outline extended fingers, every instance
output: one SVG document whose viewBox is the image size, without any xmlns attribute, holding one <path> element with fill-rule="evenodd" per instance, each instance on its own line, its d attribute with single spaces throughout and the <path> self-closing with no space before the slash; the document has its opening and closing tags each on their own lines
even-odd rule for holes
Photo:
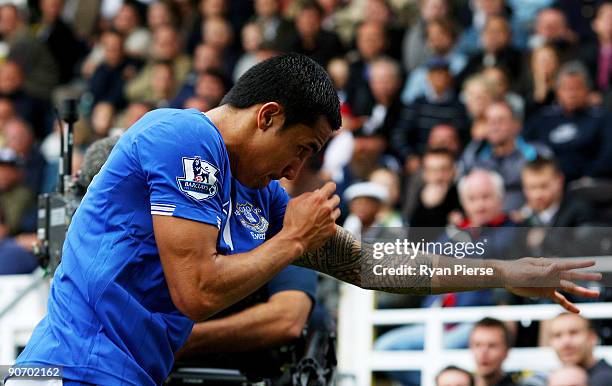
<svg viewBox="0 0 612 386">
<path fill-rule="evenodd" d="M 578 313 L 580 312 L 578 308 L 563 295 L 557 291 L 556 291 L 552 294 L 551 298 L 554 302 L 560 305 L 566 309 L 567 310 L 574 313 Z"/>
<path fill-rule="evenodd" d="M 591 297 L 591 298 L 599 296 L 599 291 L 587 289 L 587 288 L 579 286 L 574 283 L 567 280 L 561 280 L 561 284 L 560 287 L 565 291 L 574 295 L 584 297 Z"/>
<path fill-rule="evenodd" d="M 573 280 L 598 281 L 602 279 L 602 273 L 588 272 L 568 271 L 564 271 L 559 274 L 561 279 L 569 280 Z"/>
<path fill-rule="evenodd" d="M 579 260 L 561 261 L 557 259 L 553 264 L 558 271 L 565 271 L 577 269 L 590 267 L 595 265 L 595 260 Z"/>
</svg>

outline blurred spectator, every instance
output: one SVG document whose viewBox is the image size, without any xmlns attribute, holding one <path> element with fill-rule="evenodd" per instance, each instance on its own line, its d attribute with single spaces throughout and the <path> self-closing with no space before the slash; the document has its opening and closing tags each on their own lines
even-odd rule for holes
<svg viewBox="0 0 612 386">
<path fill-rule="evenodd" d="M 495 85 L 493 85 L 485 78 L 479 74 L 471 77 L 466 80 L 463 85 L 462 100 L 466 107 L 469 116 L 471 120 L 471 125 L 469 134 L 469 138 L 473 141 L 481 141 L 485 139 L 487 129 L 485 113 L 487 108 L 493 101 L 495 97 Z"/>
<path fill-rule="evenodd" d="M 63 17 L 65 21 L 73 26 L 75 33 L 79 40 L 84 41 L 91 36 L 97 27 L 101 11 L 101 4 L 102 0 L 69 0 L 63 11 Z"/>
<path fill-rule="evenodd" d="M 524 71 L 523 78 L 524 85 L 523 88 L 523 94 L 526 100 L 525 111 L 525 115 L 526 119 L 532 116 L 542 108 L 552 105 L 555 100 L 555 81 L 560 64 L 558 53 L 551 45 L 543 45 L 532 50 L 529 65 L 529 69 Z"/>
<path fill-rule="evenodd" d="M 190 58 L 181 52 L 181 42 L 177 31 L 173 27 L 167 26 L 161 26 L 154 32 L 151 58 L 142 70 L 131 80 L 126 84 L 125 93 L 129 101 L 146 100 L 153 94 L 153 75 L 157 62 L 162 61 L 170 63 L 172 67 L 174 81 L 180 84 L 184 81 L 191 67 L 191 63 Z"/>
<path fill-rule="evenodd" d="M 5 123 L 9 120 L 16 117 L 16 115 L 13 103 L 11 100 L 5 97 L 0 97 L 0 127 L 4 127 Z M 5 139 L 4 135 L 0 129 L 0 147 L 4 147 L 5 143 Z"/>
<path fill-rule="evenodd" d="M 433 56 L 445 59 L 449 64 L 450 73 L 454 76 L 460 73 L 464 68 L 467 63 L 467 58 L 463 54 L 453 51 L 457 33 L 451 21 L 447 19 L 436 19 L 429 22 L 426 27 L 427 37 L 427 44 Z M 431 91 L 431 85 L 428 80 L 427 75 L 427 66 L 421 65 L 411 71 L 410 75 L 402 92 L 402 101 L 407 104 L 413 102 L 416 98 L 425 94 Z"/>
<path fill-rule="evenodd" d="M 350 65 L 349 80 L 347 88 L 347 100 L 353 111 L 356 116 L 367 114 L 372 103 L 373 96 L 372 96 L 368 86 L 370 67 L 372 61 L 382 55 L 386 49 L 386 32 L 385 27 L 382 23 L 374 22 L 364 22 L 357 27 L 356 41 L 357 53 L 356 57 L 350 60 Z"/>
<path fill-rule="evenodd" d="M 461 131 L 465 131 L 467 126 L 467 117 L 465 109 L 458 99 L 452 86 L 452 77 L 449 71 L 448 63 L 443 59 L 433 58 L 428 63 L 428 80 L 432 87 L 432 92 L 418 98 L 411 104 L 406 106 L 401 113 L 400 119 L 392 134 L 392 146 L 402 162 L 406 173 L 411 174 L 415 172 L 418 167 L 418 157 L 423 154 L 430 130 L 433 126 L 443 123 L 451 123 Z"/>
<path fill-rule="evenodd" d="M 410 72 L 419 66 L 423 65 L 431 58 L 432 54 L 427 44 L 427 33 L 426 28 L 429 22 L 435 20 L 449 17 L 450 7 L 447 0 L 419 0 L 419 18 L 413 26 L 406 30 L 403 41 L 403 64 L 405 72 Z"/>
<path fill-rule="evenodd" d="M 612 121 L 609 116 L 609 112 L 597 107 L 590 107 L 588 102 L 590 87 L 590 83 L 587 71 L 580 62 L 568 62 L 560 68 L 556 83 L 556 96 L 558 105 L 543 109 L 528 122 L 524 134 L 526 139 L 539 141 L 551 147 L 558 159 L 568 182 L 584 176 L 595 177 L 612 177 Z"/>
<path fill-rule="evenodd" d="M 511 106 L 517 117 L 522 120 L 524 117 L 524 113 L 525 103 L 523 97 L 511 90 L 511 81 L 505 68 L 497 66 L 488 66 L 483 69 L 482 72 L 483 77 L 489 81 L 495 87 L 495 99 L 503 99 Z"/>
<path fill-rule="evenodd" d="M 26 274 L 32 272 L 38 265 L 37 261 L 34 255 L 22 248 L 15 240 L 9 236 L 9 230 L 4 218 L 1 206 L 0 209 L 0 275 Z"/>
<path fill-rule="evenodd" d="M 118 117 L 117 122 L 117 126 L 125 130 L 129 129 L 133 124 L 148 112 L 152 110 L 154 107 L 144 102 L 131 102 L 127 107 L 122 114 Z"/>
<path fill-rule="evenodd" d="M 460 201 L 465 217 L 461 219 L 451 217 L 450 224 L 446 231 L 446 238 L 459 240 L 466 235 L 474 241 L 487 239 L 487 247 L 484 254 L 479 258 L 509 258 L 516 252 L 512 250 L 516 236 L 515 224 L 503 210 L 503 206 L 505 194 L 502 177 L 497 172 L 476 168 L 459 180 L 457 187 Z"/>
<path fill-rule="evenodd" d="M 202 42 L 203 38 L 202 23 L 209 18 L 221 17 L 225 18 L 227 13 L 228 3 L 224 0 L 198 0 L 197 10 L 198 11 L 191 24 L 186 47 L 189 54 L 193 54 L 194 51 L 198 44 Z M 193 13 L 193 8 L 188 12 Z"/>
<path fill-rule="evenodd" d="M 593 37 L 593 32 L 591 28 L 591 23 L 596 13 L 597 6 L 609 1 L 607 0 L 555 0 L 554 6 L 562 10 L 566 17 L 572 30 L 578 34 L 581 42 L 587 41 Z"/>
<path fill-rule="evenodd" d="M 233 81 L 236 82 L 249 68 L 258 63 L 257 55 L 256 54 L 263 41 L 263 33 L 259 25 L 254 22 L 250 22 L 244 26 L 241 32 L 241 41 L 244 52 L 237 61 L 232 77 Z"/>
<path fill-rule="evenodd" d="M 43 99 L 48 99 L 51 95 L 53 88 L 58 84 L 59 78 L 59 74 L 57 64 L 46 46 L 32 35 L 25 24 L 21 14 L 16 6 L 11 4 L 0 5 L 0 33 L 9 46 L 8 60 L 17 63 L 24 73 L 24 88 L 26 92 L 35 97 Z"/>
<path fill-rule="evenodd" d="M 24 75 L 20 66 L 16 62 L 8 61 L 0 65 L 0 96 L 6 98 L 12 102 L 14 112 L 22 118 L 27 120 L 34 129 L 37 137 L 40 138 L 45 134 L 44 116 L 46 111 L 46 107 L 43 101 L 30 95 L 25 91 L 24 84 Z"/>
<path fill-rule="evenodd" d="M 399 97 L 399 92 L 402 80 L 401 68 L 398 62 L 388 57 L 381 57 L 373 60 L 370 66 L 370 71 L 368 84 L 373 98 L 373 104 L 370 111 L 361 118 L 362 125 L 355 133 L 356 137 L 360 137 L 377 138 L 379 151 L 377 152 L 379 156 L 388 145 L 391 133 L 391 129 L 396 127 L 402 107 Z"/>
<path fill-rule="evenodd" d="M 521 169 L 527 162 L 532 161 L 539 157 L 552 157 L 552 152 L 547 147 L 537 144 L 526 142 L 520 135 L 522 125 L 511 106 L 505 101 L 498 101 L 491 104 L 486 110 L 486 132 L 484 141 L 472 141 L 465 149 L 459 163 L 459 176 L 465 175 L 473 169 L 489 169 L 498 173 L 503 177 L 505 193 L 504 210 L 517 210 L 523 205 L 524 199 L 521 188 Z"/>
<path fill-rule="evenodd" d="M 491 44 L 493 39 L 497 40 L 494 35 L 498 35 L 499 39 L 503 39 L 508 47 L 511 45 L 521 48 L 525 47 L 526 34 L 519 21 L 510 14 L 511 9 L 507 7 L 505 0 L 475 0 L 470 3 L 473 8 L 471 25 L 463 31 L 458 44 L 458 50 L 467 55 L 471 55 L 475 54 L 482 49 L 486 52 L 491 50 L 491 46 L 487 49 L 486 45 Z M 489 37 L 485 37 L 486 33 L 485 30 L 489 21 L 496 18 L 498 19 L 494 26 L 490 26 Z M 503 19 L 506 23 L 502 30 L 500 25 L 499 19 Z"/>
<path fill-rule="evenodd" d="M 568 366 L 560 368 L 554 371 L 550 374 L 547 386 L 589 386 L 588 381 L 588 375 L 586 371 L 582 368 L 577 366 Z"/>
<path fill-rule="evenodd" d="M 337 57 L 332 59 L 331 59 L 326 68 L 328 73 L 329 74 L 339 98 L 340 102 L 341 113 L 343 117 L 343 123 L 342 127 L 346 129 L 346 122 L 344 122 L 344 118 L 348 115 L 352 117 L 352 111 L 347 103 L 347 90 L 349 78 L 349 64 L 345 57 Z"/>
<path fill-rule="evenodd" d="M 469 59 L 467 66 L 459 77 L 459 82 L 484 68 L 492 66 L 499 66 L 508 69 L 510 79 L 517 79 L 521 68 L 522 60 L 520 51 L 512 45 L 510 25 L 506 18 L 502 16 L 491 16 L 487 20 L 480 35 L 481 49 L 473 53 Z M 499 1 L 497 0 L 480 0 L 483 1 Z"/>
<path fill-rule="evenodd" d="M 227 83 L 224 76 L 220 72 L 212 70 L 208 70 L 203 72 L 198 76 L 194 92 L 194 95 L 204 99 L 211 108 L 217 107 L 221 100 L 228 90 Z"/>
<path fill-rule="evenodd" d="M 571 29 L 567 23 L 565 16 L 562 11 L 556 8 L 545 8 L 538 13 L 535 24 L 534 33 L 530 36 L 528 44 L 530 49 L 534 49 L 546 45 L 552 45 L 558 52 L 562 54 L 561 61 L 564 62 L 570 60 L 576 59 L 578 55 L 578 37 Z"/>
<path fill-rule="evenodd" d="M 598 337 L 589 320 L 579 315 L 570 313 L 563 313 L 554 318 L 550 323 L 550 344 L 557 354 L 560 360 L 564 366 L 578 366 L 586 370 L 588 374 L 588 386 L 608 386 L 612 384 L 612 367 L 603 359 L 598 361 L 594 356 L 593 350 L 597 343 Z"/>
<path fill-rule="evenodd" d="M 64 0 L 39 0 L 42 15 L 41 22 L 37 29 L 36 35 L 39 40 L 45 44 L 58 66 L 60 83 L 66 83 L 71 80 L 75 72 L 77 62 L 85 55 L 85 47 L 77 40 L 73 31 L 72 27 L 64 22 L 61 17 L 61 13 L 64 6 Z"/>
<path fill-rule="evenodd" d="M 170 107 L 177 108 L 181 108 L 186 100 L 190 97 L 194 95 L 200 74 L 209 71 L 223 71 L 223 67 L 222 58 L 218 50 L 210 44 L 199 44 L 194 53 L 193 66 L 179 90 L 178 93 L 172 102 Z"/>
<path fill-rule="evenodd" d="M 25 170 L 25 176 L 24 183 L 29 188 L 32 193 L 37 194 L 41 192 L 41 186 L 43 178 L 43 172 L 46 166 L 46 163 L 35 142 L 36 142 L 32 128 L 24 121 L 18 118 L 14 118 L 7 121 L 0 131 L 3 132 L 6 142 L 5 146 L 13 150 L 23 163 L 23 167 Z"/>
<path fill-rule="evenodd" d="M 448 150 L 456 159 L 459 155 L 461 150 L 461 141 L 457 129 L 451 124 L 441 124 L 435 126 L 431 129 L 427 143 L 427 148 L 432 149 L 443 149 Z"/>
<path fill-rule="evenodd" d="M 23 183 L 24 179 L 23 163 L 14 150 L 9 148 L 2 148 L 0 151 L 0 209 L 4 214 L 4 223 L 8 229 L 9 234 L 15 235 L 27 229 L 23 229 L 22 223 L 28 216 L 29 212 L 34 211 L 35 197 L 32 191 Z"/>
<path fill-rule="evenodd" d="M 201 97 L 196 96 L 192 96 L 185 101 L 184 105 L 183 105 L 185 109 L 194 108 L 200 111 L 205 112 L 213 108 L 213 106 L 205 99 Z"/>
<path fill-rule="evenodd" d="M 446 226 L 450 214 L 454 211 L 460 210 L 460 206 L 458 194 L 454 181 L 456 172 L 454 155 L 450 150 L 432 148 L 426 152 L 423 158 L 422 184 L 415 193 L 414 197 L 405 201 L 404 210 L 405 215 L 411 228 L 424 227 L 435 227 L 442 228 Z M 416 235 L 416 240 L 420 240 L 425 235 Z M 411 229 L 411 236 L 415 235 Z"/>
<path fill-rule="evenodd" d="M 592 28 L 596 35 L 596 39 L 589 40 L 584 46 L 581 58 L 588 67 L 591 73 L 591 79 L 595 79 L 595 86 L 601 93 L 611 92 L 610 83 L 612 76 L 612 3 L 608 2 L 602 4 L 598 9 L 596 16 L 592 23 Z"/>
<path fill-rule="evenodd" d="M 108 102 L 101 102 L 96 104 L 92 112 L 91 123 L 93 131 L 93 136 L 92 142 L 98 139 L 104 138 L 109 135 L 109 131 L 112 127 L 115 110 L 112 104 Z"/>
<path fill-rule="evenodd" d="M 512 346 L 513 338 L 509 329 L 504 323 L 496 319 L 490 318 L 484 318 L 475 324 L 469 339 L 469 346 L 474 358 L 476 366 L 475 379 L 475 384 L 479 386 L 513 386 L 517 385 L 510 376 L 503 371 L 502 367 Z"/>
<path fill-rule="evenodd" d="M 264 42 L 272 43 L 278 47 L 283 47 L 287 45 L 287 42 L 294 38 L 295 34 L 296 34 L 294 25 L 289 21 L 282 17 L 280 10 L 280 0 L 255 0 L 255 14 L 252 20 L 259 24 L 262 29 Z"/>
<path fill-rule="evenodd" d="M 112 26 L 118 33 L 125 37 L 123 41 L 123 46 L 125 54 L 135 58 L 146 59 L 152 40 L 151 31 L 143 27 L 140 13 L 136 5 L 131 2 L 124 2 L 117 13 L 113 20 Z"/>
<path fill-rule="evenodd" d="M 147 24 L 152 33 L 155 34 L 159 28 L 168 26 L 176 29 L 180 24 L 180 16 L 179 9 L 173 1 L 169 0 L 155 0 L 148 3 L 150 3 L 147 9 Z"/>
<path fill-rule="evenodd" d="M 448 366 L 437 374 L 436 379 L 436 386 L 475 386 L 474 379 L 471 373 L 461 368 L 454 366 Z"/>
<path fill-rule="evenodd" d="M 138 69 L 138 63 L 131 58 L 126 56 L 124 49 L 124 40 L 121 34 L 115 31 L 110 30 L 104 32 L 100 40 L 104 49 L 104 60 L 95 70 L 89 81 L 89 90 L 93 96 L 93 103 L 94 105 L 102 101 L 111 103 L 117 109 L 122 109 L 127 104 L 124 94 L 125 83 L 135 76 Z"/>
<path fill-rule="evenodd" d="M 389 194 L 387 190 L 384 186 L 371 182 L 361 182 L 349 186 L 345 191 L 343 196 L 349 207 L 349 214 L 344 223 L 343 227 L 353 234 L 356 238 L 360 239 L 366 235 L 368 235 L 370 230 L 376 231 L 375 227 L 381 226 L 377 220 L 380 212 L 384 205 L 389 200 Z"/>
<path fill-rule="evenodd" d="M 554 0 L 507 0 L 507 5 L 509 5 L 512 11 L 512 14 L 518 25 L 523 31 L 531 31 L 536 17 L 539 11 L 544 8 L 551 6 L 554 2 Z"/>
<path fill-rule="evenodd" d="M 564 176 L 557 163 L 550 159 L 537 159 L 526 164 L 522 171 L 522 181 L 528 212 L 523 212 L 524 222 L 531 226 L 575 227 L 594 221 L 593 209 L 576 197 L 568 197 L 564 190 Z"/>
<path fill-rule="evenodd" d="M 576 197 L 569 197 L 564 190 L 564 175 L 554 160 L 537 159 L 526 164 L 522 172 L 522 181 L 523 189 L 527 202 L 525 207 L 520 210 L 520 218 L 514 219 L 529 227 L 537 227 L 527 232 L 527 245 L 529 255 L 538 256 L 581 256 L 585 254 L 589 247 L 580 242 L 581 237 L 575 234 L 581 226 L 594 223 L 596 216 L 593 209 L 586 203 Z M 593 240 L 585 240 L 587 244 Z"/>
<path fill-rule="evenodd" d="M 386 54 L 399 61 L 402 60 L 402 41 L 404 33 L 404 27 L 397 24 L 396 15 L 391 6 L 391 3 L 387 0 L 365 0 L 363 7 L 363 13 L 362 22 L 366 22 L 371 21 L 381 23 L 386 26 L 386 35 L 388 40 Z"/>
<path fill-rule="evenodd" d="M 295 40 L 291 42 L 287 48 L 290 51 L 296 52 L 307 55 L 325 67 L 332 57 L 342 54 L 344 50 L 339 38 L 335 32 L 326 31 L 321 28 L 323 14 L 323 10 L 316 0 L 304 1 L 299 8 L 295 17 L 295 25 L 297 32 Z"/>
<path fill-rule="evenodd" d="M 152 67 L 152 71 L 150 80 L 151 82 L 150 86 L 151 94 L 142 100 L 150 104 L 159 108 L 169 106 L 177 91 L 177 83 L 174 77 L 174 73 L 172 65 L 170 63 L 163 61 L 155 63 Z"/>
<path fill-rule="evenodd" d="M 234 68 L 239 57 L 239 53 L 234 49 L 233 43 L 234 35 L 230 23 L 225 19 L 221 17 L 212 17 L 207 19 L 202 23 L 203 39 L 204 44 L 210 45 L 216 49 L 220 58 L 222 64 L 223 70 L 226 74 L 233 74 Z"/>
<path fill-rule="evenodd" d="M 340 109 L 342 120 L 342 124 L 341 129 L 335 132 L 326 147 L 323 156 L 323 163 L 321 169 L 321 174 L 324 180 L 333 180 L 342 187 L 348 171 L 345 169 L 353 157 L 355 140 L 354 136 L 352 132 L 361 126 L 363 120 L 354 116 L 352 110 L 347 102 L 347 95 L 346 88 L 348 83 L 349 73 L 349 66 L 347 60 L 342 57 L 338 57 L 331 60 L 327 66 L 327 70 L 334 85 L 340 101 Z"/>
<path fill-rule="evenodd" d="M 403 224 L 400 212 L 396 210 L 399 203 L 400 195 L 400 176 L 395 172 L 387 168 L 378 168 L 371 173 L 369 181 L 384 187 L 388 193 L 388 200 L 384 202 L 382 207 L 379 211 L 377 217 L 377 223 L 384 227 L 401 227 Z"/>
</svg>

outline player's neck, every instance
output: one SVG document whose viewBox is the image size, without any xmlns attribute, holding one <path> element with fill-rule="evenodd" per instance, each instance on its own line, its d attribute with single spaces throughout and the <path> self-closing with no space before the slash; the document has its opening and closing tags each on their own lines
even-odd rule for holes
<svg viewBox="0 0 612 386">
<path fill-rule="evenodd" d="M 240 154 L 243 154 L 243 148 L 248 145 L 248 141 L 250 138 L 249 128 L 252 124 L 252 114 L 250 114 L 249 109 L 239 109 L 231 107 L 228 105 L 223 105 L 207 112 L 206 115 L 214 124 L 220 132 L 227 149 L 230 162 L 230 167 L 233 175 L 236 175 L 236 167 L 239 162 Z"/>
</svg>

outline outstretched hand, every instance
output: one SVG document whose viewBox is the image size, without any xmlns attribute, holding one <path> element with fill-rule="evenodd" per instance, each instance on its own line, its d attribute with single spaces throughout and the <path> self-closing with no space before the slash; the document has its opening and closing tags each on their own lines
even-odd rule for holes
<svg viewBox="0 0 612 386">
<path fill-rule="evenodd" d="M 592 298 L 598 297 L 600 292 L 577 285 L 574 281 L 580 280 L 591 281 L 599 281 L 603 277 L 600 273 L 577 271 L 577 269 L 592 267 L 596 263 L 592 260 L 580 260 L 537 258 L 528 257 L 506 263 L 502 272 L 502 278 L 506 289 L 519 296 L 549 298 L 569 311 L 575 313 L 579 313 L 578 307 L 567 299 L 559 290 L 578 296 Z"/>
</svg>

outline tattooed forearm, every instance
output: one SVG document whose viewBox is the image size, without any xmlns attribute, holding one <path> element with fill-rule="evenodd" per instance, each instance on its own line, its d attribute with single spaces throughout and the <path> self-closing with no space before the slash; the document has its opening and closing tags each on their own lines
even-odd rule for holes
<svg viewBox="0 0 612 386">
<path fill-rule="evenodd" d="M 426 275 L 382 275 L 378 276 L 374 274 L 373 265 L 392 266 L 402 259 L 398 256 L 387 256 L 377 260 L 373 258 L 373 250 L 372 245 L 359 242 L 348 232 L 338 225 L 336 235 L 329 240 L 319 249 L 308 252 L 296 260 L 293 264 L 313 269 L 332 276 L 340 280 L 368 289 L 374 289 L 388 292 L 412 294 L 431 294 L 431 278 Z M 432 266 L 433 255 L 427 255 L 418 253 L 415 259 L 410 260 L 410 264 Z"/>
</svg>

